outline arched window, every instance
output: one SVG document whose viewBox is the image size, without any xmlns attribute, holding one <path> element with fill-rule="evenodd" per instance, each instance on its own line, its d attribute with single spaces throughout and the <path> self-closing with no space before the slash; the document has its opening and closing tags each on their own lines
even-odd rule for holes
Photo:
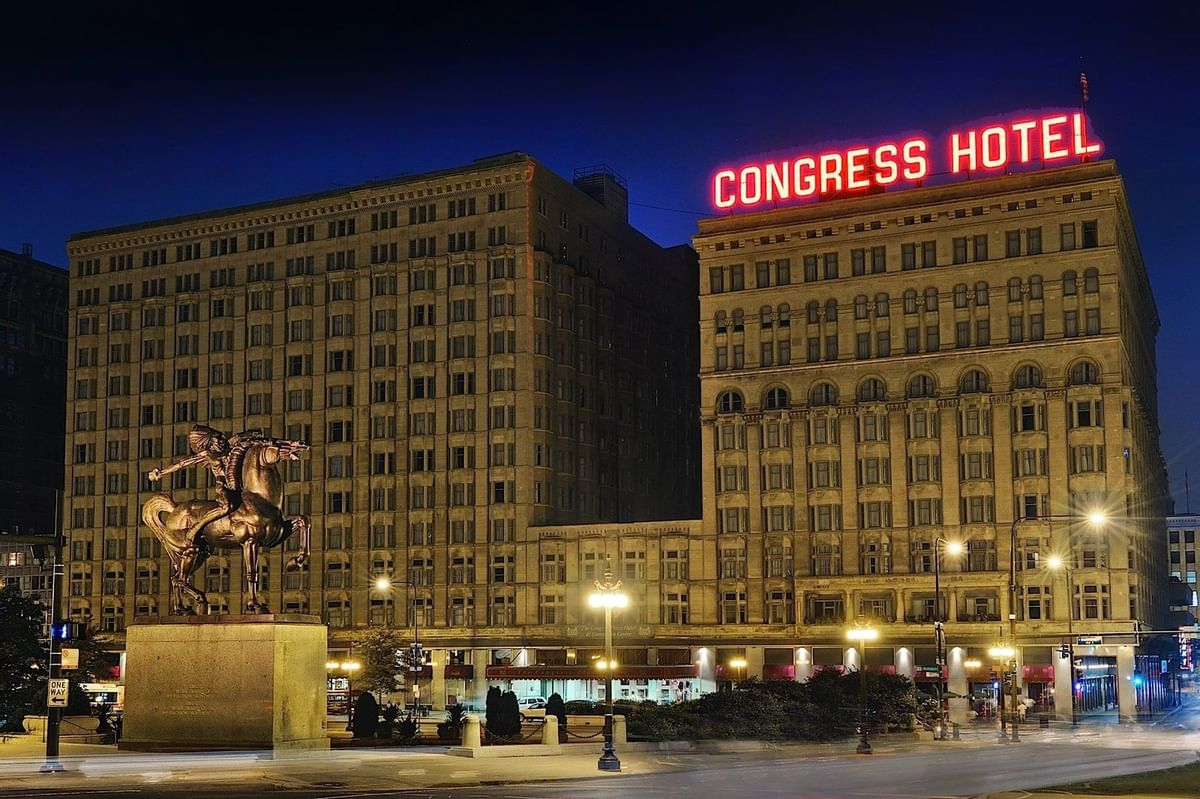
<svg viewBox="0 0 1200 799">
<path fill-rule="evenodd" d="M 864 295 L 859 295 L 855 297 L 854 304 L 854 319 L 859 320 L 868 318 L 868 298 Z"/>
<path fill-rule="evenodd" d="M 820 320 L 820 306 L 818 302 L 814 301 L 810 301 L 806 306 L 806 320 L 808 324 L 817 324 Z"/>
<path fill-rule="evenodd" d="M 1021 298 L 1021 280 L 1015 276 L 1008 281 L 1008 302 L 1020 302 Z"/>
<path fill-rule="evenodd" d="M 760 310 L 760 326 L 763 328 L 768 328 L 772 327 L 773 321 L 773 312 L 771 306 L 763 306 Z"/>
<path fill-rule="evenodd" d="M 1028 282 L 1029 288 L 1029 297 L 1033 300 L 1039 300 L 1043 298 L 1043 278 L 1039 275 L 1031 275 Z"/>
<path fill-rule="evenodd" d="M 907 396 L 910 398 L 926 398 L 933 397 L 935 393 L 935 384 L 933 378 L 928 375 L 916 375 L 909 380 L 907 388 Z"/>
<path fill-rule="evenodd" d="M 930 287 L 925 290 L 924 299 L 925 310 L 934 312 L 938 311 L 939 299 L 939 293 L 936 287 Z"/>
<path fill-rule="evenodd" d="M 1090 268 L 1084 271 L 1084 293 L 1098 293 L 1099 289 L 1099 276 L 1098 269 L 1094 268 Z"/>
<path fill-rule="evenodd" d="M 1074 296 L 1077 292 L 1077 273 L 1072 270 L 1064 272 L 1062 279 L 1062 292 L 1063 296 Z"/>
<path fill-rule="evenodd" d="M 1069 375 L 1069 384 L 1073 386 L 1080 385 L 1099 384 L 1099 369 L 1092 361 L 1080 361 L 1071 367 Z"/>
<path fill-rule="evenodd" d="M 829 383 L 820 383 L 813 387 L 810 394 L 810 405 L 815 406 L 825 406 L 837 404 L 837 392 L 835 386 Z"/>
<path fill-rule="evenodd" d="M 722 310 L 717 312 L 715 316 L 715 327 L 716 333 L 727 333 L 728 325 L 726 312 Z"/>
<path fill-rule="evenodd" d="M 744 330 L 744 312 L 739 308 L 732 311 L 732 328 L 734 332 L 740 332 Z"/>
<path fill-rule="evenodd" d="M 775 410 L 788 408 L 789 400 L 787 389 L 777 387 L 768 390 L 764 399 L 764 407 L 769 410 Z"/>
<path fill-rule="evenodd" d="M 825 306 L 825 321 L 830 322 L 836 322 L 838 315 L 838 305 L 836 299 L 829 299 Z"/>
<path fill-rule="evenodd" d="M 970 369 L 962 378 L 960 382 L 960 391 L 963 393 L 981 393 L 988 391 L 988 379 L 986 375 L 982 370 L 976 369 Z"/>
<path fill-rule="evenodd" d="M 885 317 L 889 316 L 889 297 L 887 293 L 878 293 L 875 297 L 875 317 Z"/>
<path fill-rule="evenodd" d="M 885 386 L 881 380 L 874 378 L 868 378 L 861 383 L 858 390 L 858 400 L 862 402 L 868 402 L 883 401 L 885 398 Z"/>
<path fill-rule="evenodd" d="M 987 306 L 989 303 L 989 288 L 987 283 L 982 281 L 975 284 L 975 304 L 978 306 Z"/>
<path fill-rule="evenodd" d="M 718 397 L 717 405 L 718 413 L 738 413 L 744 411 L 744 401 L 742 396 L 739 392 L 730 390 L 721 393 Z"/>
<path fill-rule="evenodd" d="M 904 314 L 915 314 L 917 311 L 917 294 L 915 290 L 911 289 L 905 291 L 903 296 L 904 310 Z"/>
<path fill-rule="evenodd" d="M 953 290 L 953 303 L 955 308 L 966 308 L 968 304 L 968 288 L 966 284 L 957 284 Z"/>
<path fill-rule="evenodd" d="M 1027 364 L 1018 368 L 1014 376 L 1013 384 L 1015 388 L 1031 388 L 1040 387 L 1043 385 L 1041 369 L 1035 365 Z"/>
<path fill-rule="evenodd" d="M 787 304 L 781 304 L 778 309 L 778 327 L 790 327 L 790 306 Z"/>
</svg>

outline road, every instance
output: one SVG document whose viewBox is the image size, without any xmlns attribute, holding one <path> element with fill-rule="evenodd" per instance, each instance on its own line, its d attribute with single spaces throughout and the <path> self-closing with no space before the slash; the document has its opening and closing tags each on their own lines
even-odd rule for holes
<svg viewBox="0 0 1200 799">
<path fill-rule="evenodd" d="M 1028 738 L 1023 744 L 1005 745 L 984 742 L 925 745 L 914 751 L 877 754 L 869 757 L 842 754 L 799 758 L 774 752 L 715 755 L 626 755 L 629 774 L 596 776 L 592 757 L 522 758 L 520 763 L 371 753 L 320 753 L 289 761 L 260 761 L 246 755 L 154 756 L 88 759 L 63 775 L 17 776 L 0 772 L 0 798 L 65 799 L 90 795 L 110 799 L 178 799 L 185 794 L 203 799 L 249 799 L 256 796 L 301 799 L 613 799 L 617 797 L 671 797 L 693 795 L 803 799 L 925 799 L 970 796 L 1169 767 L 1196 760 L 1197 735 L 1164 731 Z M 431 782 L 445 786 L 496 780 L 508 784 L 429 788 L 416 786 Z M 559 780 L 528 783 L 520 780 L 555 778 Z M 573 772 L 583 778 L 561 781 Z"/>
</svg>

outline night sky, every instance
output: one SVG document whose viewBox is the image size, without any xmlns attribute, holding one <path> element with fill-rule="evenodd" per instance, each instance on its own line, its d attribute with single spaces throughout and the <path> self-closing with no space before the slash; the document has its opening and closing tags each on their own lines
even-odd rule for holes
<svg viewBox="0 0 1200 799">
<path fill-rule="evenodd" d="M 918 4 L 825 3 L 821 10 L 770 12 L 738 3 L 633 13 L 618 5 L 561 3 L 580 10 L 551 13 L 518 3 L 494 3 L 475 12 L 466 4 L 442 3 L 454 13 L 400 13 L 385 3 L 334 3 L 312 9 L 280 4 L 277 12 L 165 3 L 71 11 L 44 1 L 23 10 L 6 9 L 0 60 L 0 247 L 15 249 L 30 241 L 41 259 L 66 265 L 64 241 L 72 232 L 308 192 L 461 164 L 486 155 L 523 149 L 568 178 L 575 167 L 606 162 L 629 181 L 632 223 L 663 245 L 688 241 L 709 207 L 707 179 L 716 165 L 775 150 L 793 150 L 828 141 L 866 142 L 910 130 L 940 133 L 970 121 L 1023 109 L 1077 105 L 1080 56 L 1089 78 L 1091 125 L 1123 172 L 1162 321 L 1158 352 L 1163 444 L 1178 512 L 1184 510 L 1184 471 L 1195 475 L 1193 509 L 1200 510 L 1200 377 L 1194 325 L 1200 283 L 1190 238 L 1196 238 L 1200 77 L 1195 4 L 965 4 L 912 12 Z"/>
</svg>

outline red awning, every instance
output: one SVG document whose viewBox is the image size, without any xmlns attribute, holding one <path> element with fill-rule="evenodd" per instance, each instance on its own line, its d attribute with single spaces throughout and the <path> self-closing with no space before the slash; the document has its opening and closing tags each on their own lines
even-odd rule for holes
<svg viewBox="0 0 1200 799">
<path fill-rule="evenodd" d="M 587 665 L 553 665 L 515 666 L 488 665 L 485 672 L 486 677 L 492 679 L 603 679 L 605 674 Z M 620 665 L 614 674 L 615 679 L 685 679 L 698 677 L 698 667 L 693 664 L 679 666 L 647 665 Z"/>
</svg>

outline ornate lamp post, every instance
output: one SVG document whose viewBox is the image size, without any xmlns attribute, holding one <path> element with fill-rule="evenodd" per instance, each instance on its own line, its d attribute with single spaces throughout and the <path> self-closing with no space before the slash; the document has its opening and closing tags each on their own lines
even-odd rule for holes
<svg viewBox="0 0 1200 799">
<path fill-rule="evenodd" d="M 595 590 L 588 595 L 588 603 L 590 607 L 604 610 L 605 624 L 605 658 L 603 668 L 605 672 L 608 711 L 605 717 L 604 730 L 604 748 L 598 762 L 598 769 L 604 771 L 620 771 L 621 767 L 613 746 L 613 674 L 617 665 L 614 659 L 612 636 L 612 610 L 628 607 L 630 598 L 621 590 L 622 584 L 620 580 L 615 580 L 611 568 L 611 561 L 607 559 L 603 579 L 595 581 Z"/>
<path fill-rule="evenodd" d="M 419 700 L 420 694 L 419 677 L 423 668 L 423 651 L 419 638 L 419 617 L 415 603 L 412 607 L 413 621 L 413 641 L 410 646 L 409 671 L 412 676 L 413 692 L 413 716 L 419 716 Z M 391 592 L 395 586 L 402 585 L 414 590 L 416 587 L 412 582 L 396 580 L 387 576 L 380 576 L 375 579 L 374 584 L 375 589 L 382 592 Z"/>
<path fill-rule="evenodd" d="M 869 741 L 866 705 L 866 681 L 865 642 L 877 640 L 879 636 L 878 630 L 869 626 L 861 617 L 853 627 L 847 631 L 847 638 L 857 644 L 859 662 L 860 686 L 860 741 L 856 749 L 858 754 L 872 754 L 872 749 Z"/>
<path fill-rule="evenodd" d="M 1095 509 L 1085 514 L 1067 514 L 1018 516 L 1012 523 L 1010 530 L 1010 562 L 1008 610 L 1010 642 L 1014 647 L 1016 643 L 1017 595 L 1017 534 L 1019 525 L 1025 522 L 1046 521 L 1088 522 L 1093 528 L 1100 529 L 1108 523 L 1108 514 L 1101 509 Z M 1013 727 L 1013 741 L 1019 741 L 1016 724 L 1015 703 L 1018 689 L 1015 665 L 1014 661 L 1011 689 L 1014 706 Z M 1069 619 L 1073 618 L 1073 606 L 1074 600 L 1073 595 L 1068 597 L 1070 605 Z M 1074 709 L 1074 666 L 1072 660 L 1072 703 Z"/>
<path fill-rule="evenodd" d="M 1046 567 L 1053 571 L 1062 571 L 1065 575 L 1067 586 L 1068 609 L 1067 642 L 1065 650 L 1068 658 L 1070 672 L 1071 720 L 1072 726 L 1078 726 L 1078 716 L 1075 679 L 1074 639 L 1073 628 L 1074 604 L 1072 570 L 1061 556 L 1051 555 L 1046 562 Z"/>
<path fill-rule="evenodd" d="M 964 551 L 961 542 L 952 541 L 939 537 L 935 539 L 934 554 L 935 598 L 934 629 L 935 645 L 935 658 L 938 669 L 938 706 L 939 730 L 934 740 L 945 740 L 947 723 L 945 695 L 947 691 L 945 679 L 946 656 L 944 623 L 945 619 L 940 583 L 941 558 L 943 550 L 947 555 L 958 556 Z"/>
<path fill-rule="evenodd" d="M 741 680 L 744 680 L 748 663 L 745 657 L 740 656 L 732 658 L 729 662 L 729 666 L 735 671 L 735 674 L 740 675 Z"/>
<path fill-rule="evenodd" d="M 989 649 L 989 655 L 994 659 L 1001 661 L 1002 669 L 1000 685 L 998 690 L 999 700 L 1000 726 L 999 740 L 1006 743 L 1010 740 L 1007 734 L 1005 710 L 1004 683 L 1004 675 L 1009 672 L 1010 665 L 1013 672 L 1012 679 L 1015 686 L 1016 648 L 1011 646 L 997 646 Z M 1020 742 L 1014 711 L 1012 722 L 1012 742 Z"/>
</svg>

